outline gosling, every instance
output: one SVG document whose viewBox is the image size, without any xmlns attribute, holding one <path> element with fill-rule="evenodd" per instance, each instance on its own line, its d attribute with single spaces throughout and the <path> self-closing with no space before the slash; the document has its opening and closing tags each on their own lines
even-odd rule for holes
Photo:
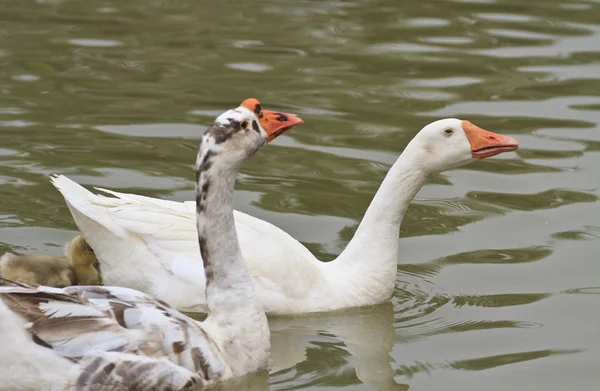
<svg viewBox="0 0 600 391">
<path fill-rule="evenodd" d="M 99 273 L 94 265 L 97 261 L 95 254 L 82 235 L 78 235 L 67 244 L 64 257 L 59 257 L 46 255 L 28 254 L 20 255 L 7 252 L 0 259 L 0 276 L 6 279 L 14 281 L 22 281 L 39 285 L 62 287 L 73 285 L 95 285 L 100 283 Z"/>
</svg>

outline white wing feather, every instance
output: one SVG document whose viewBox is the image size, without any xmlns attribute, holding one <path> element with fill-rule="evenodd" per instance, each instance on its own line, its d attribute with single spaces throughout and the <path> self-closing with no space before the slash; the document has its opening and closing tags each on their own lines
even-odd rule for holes
<svg viewBox="0 0 600 391">
<path fill-rule="evenodd" d="M 77 333 L 71 321 L 87 317 L 105 321 L 105 325 L 111 325 L 107 315 L 89 303 L 77 303 L 71 295 L 51 293 L 53 299 L 41 290 L 4 285 L 0 287 L 0 378 L 0 388 L 8 390 L 119 391 L 135 390 L 144 391 L 181 390 L 204 385 L 206 381 L 202 376 L 172 362 L 166 357 L 146 357 L 142 355 L 125 353 L 111 349 L 122 350 L 123 343 L 110 343 L 121 338 L 113 332 L 105 331 L 88 333 L 84 328 Z M 43 296 L 47 301 L 39 303 L 39 320 L 26 323 L 23 318 L 31 317 L 35 304 Z M 28 330 L 42 343 L 34 343 Z M 75 358 L 76 362 L 68 360 L 63 357 Z M 65 313 L 67 309 L 74 310 L 72 314 Z M 74 334 L 74 338 L 65 338 L 70 334 Z M 47 319 L 43 312 L 50 314 Z"/>
<path fill-rule="evenodd" d="M 230 371 L 220 355 L 219 348 L 200 323 L 172 309 L 167 305 L 133 289 L 117 287 L 85 286 L 73 286 L 62 289 L 30 288 L 0 279 L 0 302 L 4 301 L 12 312 L 24 318 L 24 327 L 44 346 L 48 347 L 59 356 L 79 360 L 89 356 L 110 353 L 123 353 L 171 362 L 191 372 L 197 373 L 206 381 L 213 381 L 229 375 Z"/>
</svg>

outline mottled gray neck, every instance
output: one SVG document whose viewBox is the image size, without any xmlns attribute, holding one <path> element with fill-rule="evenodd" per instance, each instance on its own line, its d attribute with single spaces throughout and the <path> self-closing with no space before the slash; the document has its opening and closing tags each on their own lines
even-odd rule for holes
<svg viewBox="0 0 600 391">
<path fill-rule="evenodd" d="M 227 149 L 222 148 L 209 136 L 205 136 L 198 155 L 196 171 L 197 183 L 196 187 L 197 223 L 200 251 L 203 259 L 206 281 L 206 297 L 208 317 L 205 321 L 206 326 L 216 331 L 212 336 L 219 346 L 226 362 L 234 373 L 241 374 L 264 368 L 267 364 L 270 348 L 270 334 L 266 316 L 256 293 L 240 249 L 233 214 L 233 198 L 236 170 L 221 154 L 227 153 Z"/>
<path fill-rule="evenodd" d="M 233 214 L 233 195 L 236 173 L 235 169 L 224 168 L 218 164 L 219 154 L 209 146 L 204 147 L 205 142 L 198 153 L 198 162 L 196 170 L 197 183 L 196 190 L 197 224 L 200 249 L 203 260 L 206 279 L 206 296 L 209 313 L 216 314 L 221 311 L 232 311 L 239 307 L 253 307 L 260 308 L 255 292 L 240 249 Z"/>
</svg>

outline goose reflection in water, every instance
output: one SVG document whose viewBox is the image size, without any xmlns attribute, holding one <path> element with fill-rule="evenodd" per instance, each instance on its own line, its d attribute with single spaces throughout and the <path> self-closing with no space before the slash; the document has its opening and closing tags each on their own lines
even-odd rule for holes
<svg viewBox="0 0 600 391">
<path fill-rule="evenodd" d="M 216 384 L 210 387 L 210 391 L 269 391 L 269 387 L 268 382 L 269 374 L 267 370 L 259 372 L 251 373 L 241 377 L 232 379 L 228 381 Z"/>
<path fill-rule="evenodd" d="M 363 307 L 334 312 L 291 317 L 269 317 L 272 348 L 270 364 L 271 372 L 271 385 L 273 390 L 296 388 L 300 386 L 363 383 L 371 390 L 392 391 L 408 391 L 408 384 L 399 384 L 394 380 L 395 372 L 392 368 L 393 359 L 390 354 L 396 339 L 394 309 L 393 302 L 387 302 L 374 306 Z M 349 374 L 353 365 L 356 376 Z"/>
<path fill-rule="evenodd" d="M 369 389 L 379 391 L 408 391 L 408 385 L 398 383 L 393 379 L 397 372 L 392 367 L 394 360 L 390 354 L 396 340 L 394 308 L 393 302 L 387 302 L 373 306 L 361 307 L 328 313 L 321 313 L 293 316 L 269 317 L 272 350 L 269 365 L 271 377 L 269 386 L 268 376 L 263 373 L 253 374 L 219 385 L 218 391 L 249 390 L 253 391 L 294 389 L 313 385 L 356 384 L 366 384 Z M 201 319 L 206 315 L 194 313 L 186 313 L 191 317 Z"/>
</svg>

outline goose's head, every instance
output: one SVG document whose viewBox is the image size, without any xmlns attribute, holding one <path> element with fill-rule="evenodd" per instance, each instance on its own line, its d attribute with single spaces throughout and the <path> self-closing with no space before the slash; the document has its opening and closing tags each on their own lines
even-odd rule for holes
<svg viewBox="0 0 600 391">
<path fill-rule="evenodd" d="M 90 266 L 96 263 L 97 259 L 95 254 L 93 250 L 82 235 L 78 235 L 68 244 L 67 257 L 71 263 L 80 266 Z"/>
<path fill-rule="evenodd" d="M 200 155 L 204 155 L 206 159 L 225 168 L 236 169 L 247 159 L 266 144 L 293 127 L 303 123 L 303 120 L 294 114 L 272 111 L 263 109 L 259 101 L 253 98 L 248 98 L 239 107 L 227 111 L 220 115 L 211 126 L 207 128 L 204 134 L 200 151 Z M 219 159 L 212 159 L 214 155 L 219 155 Z M 201 165 L 203 159 L 199 159 Z"/>
<path fill-rule="evenodd" d="M 519 142 L 514 138 L 493 133 L 478 127 L 469 121 L 451 118 L 436 121 L 429 124 L 420 131 L 411 142 L 409 149 L 420 166 L 430 173 L 440 172 L 465 165 L 471 162 L 489 157 L 505 152 L 513 151 L 518 148 Z"/>
</svg>

